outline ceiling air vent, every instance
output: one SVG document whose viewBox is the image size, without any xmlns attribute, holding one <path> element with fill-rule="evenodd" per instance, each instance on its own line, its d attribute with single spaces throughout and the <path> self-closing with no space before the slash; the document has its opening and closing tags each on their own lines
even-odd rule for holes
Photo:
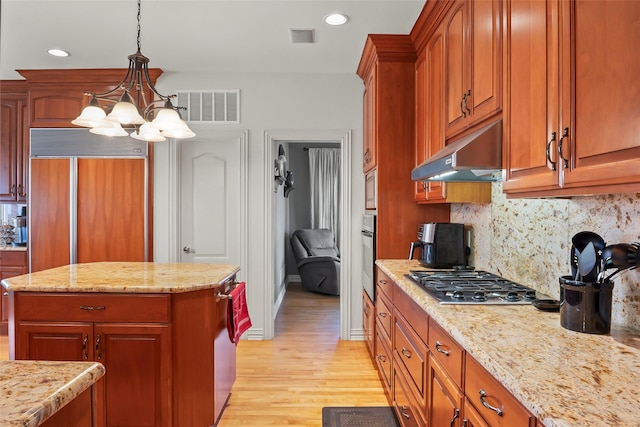
<svg viewBox="0 0 640 427">
<path fill-rule="evenodd" d="M 185 121 L 192 123 L 238 124 L 240 123 L 240 100 L 239 98 L 240 90 L 237 89 L 233 90 L 222 90 L 200 91 L 180 90 L 176 91 L 177 95 L 177 106 L 186 108 L 186 110 L 180 110 L 180 114 Z"/>
<path fill-rule="evenodd" d="M 292 43 L 315 43 L 315 31 L 312 29 L 290 29 L 290 38 Z"/>
</svg>

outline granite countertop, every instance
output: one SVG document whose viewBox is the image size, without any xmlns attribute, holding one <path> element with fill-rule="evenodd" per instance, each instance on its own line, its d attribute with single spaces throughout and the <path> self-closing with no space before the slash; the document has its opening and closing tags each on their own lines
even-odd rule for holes
<svg viewBox="0 0 640 427">
<path fill-rule="evenodd" d="M 0 427 L 33 427 L 38 426 L 64 406 L 91 386 L 105 374 L 105 367 L 99 363 L 91 362 L 16 361 L 0 361 Z"/>
<path fill-rule="evenodd" d="M 2 285 L 9 291 L 48 292 L 88 292 L 111 293 L 181 293 L 216 287 L 227 278 L 239 271 L 239 266 L 219 264 L 131 262 L 99 262 L 95 263 L 74 264 L 10 278 L 2 281 Z"/>
<path fill-rule="evenodd" d="M 0 247 L 0 251 L 4 251 L 21 252 L 25 252 L 29 249 L 25 246 L 16 246 L 8 245 L 5 247 Z"/>
<path fill-rule="evenodd" d="M 570 331 L 560 325 L 559 313 L 539 311 L 532 306 L 441 305 L 404 275 L 411 269 L 421 269 L 419 261 L 397 260 L 379 260 L 375 263 L 408 294 L 472 356 L 509 390 L 513 395 L 547 427 L 566 427 L 587 426 L 591 427 L 640 426 L 640 331 L 613 327 L 610 335 L 594 335 Z"/>
</svg>

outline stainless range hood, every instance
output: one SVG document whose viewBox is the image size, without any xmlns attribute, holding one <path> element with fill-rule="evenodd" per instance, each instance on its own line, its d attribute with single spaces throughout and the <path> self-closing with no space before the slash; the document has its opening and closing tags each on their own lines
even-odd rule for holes
<svg viewBox="0 0 640 427">
<path fill-rule="evenodd" d="M 499 181 L 503 178 L 501 173 L 502 167 L 502 120 L 498 120 L 482 128 L 451 143 L 428 159 L 423 163 L 412 170 L 411 179 L 415 181 L 472 182 L 493 181 Z"/>
</svg>

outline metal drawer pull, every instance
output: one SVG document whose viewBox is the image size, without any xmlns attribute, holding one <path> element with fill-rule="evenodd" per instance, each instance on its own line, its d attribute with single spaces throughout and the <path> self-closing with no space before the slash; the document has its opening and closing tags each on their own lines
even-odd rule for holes
<svg viewBox="0 0 640 427">
<path fill-rule="evenodd" d="M 386 356 L 382 354 L 381 354 L 377 356 L 378 360 L 382 362 L 382 363 L 386 362 Z"/>
<path fill-rule="evenodd" d="M 551 136 L 551 140 L 548 141 L 546 147 L 546 156 L 548 164 L 549 165 L 547 165 L 550 170 L 555 171 L 556 169 L 556 162 L 554 162 L 551 158 L 551 144 L 556 140 L 556 136 L 557 136 L 556 132 L 552 132 Z"/>
<path fill-rule="evenodd" d="M 503 411 L 499 408 L 493 406 L 486 402 L 484 399 L 487 395 L 485 391 L 482 389 L 479 390 L 480 401 L 484 407 L 485 407 L 496 412 L 498 416 L 503 416 Z"/>
<path fill-rule="evenodd" d="M 97 353 L 97 359 L 100 360 L 102 359 L 101 348 L 100 349 L 101 338 L 101 334 L 98 334 L 95 345 L 96 355 Z"/>
<path fill-rule="evenodd" d="M 88 340 L 88 334 L 85 334 L 83 339 L 82 346 L 83 356 L 84 360 L 88 360 L 87 344 Z"/>
<path fill-rule="evenodd" d="M 450 427 L 453 427 L 456 419 L 459 418 L 460 413 L 460 409 L 459 408 L 455 408 L 454 416 L 453 417 L 450 422 Z"/>
<path fill-rule="evenodd" d="M 387 284 L 387 281 L 382 279 L 381 278 L 378 282 L 383 285 Z"/>
<path fill-rule="evenodd" d="M 383 312 L 379 312 L 378 315 L 378 316 L 382 318 L 386 318 L 387 317 L 387 313 Z"/>
<path fill-rule="evenodd" d="M 407 411 L 407 407 L 404 405 L 403 404 L 400 408 L 400 411 L 401 415 L 407 419 L 410 419 L 410 414 L 405 411 Z"/>
<path fill-rule="evenodd" d="M 86 306 L 82 305 L 81 304 L 80 309 L 85 310 L 105 310 L 106 308 L 106 306 Z"/>
<path fill-rule="evenodd" d="M 440 341 L 436 341 L 436 351 L 441 353 L 445 355 L 445 356 L 449 356 L 450 352 L 441 348 L 442 347 L 442 343 Z"/>
<path fill-rule="evenodd" d="M 233 297 L 229 294 L 224 294 L 219 291 L 218 291 L 216 295 L 216 300 L 218 301 L 222 299 L 226 299 L 231 300 L 232 298 Z"/>
<path fill-rule="evenodd" d="M 558 152 L 558 159 L 563 161 L 563 166 L 564 168 L 568 168 L 568 159 L 565 159 L 563 155 L 563 142 L 566 138 L 568 139 L 569 128 L 564 128 L 563 131 L 561 138 L 559 140 L 557 148 Z"/>
<path fill-rule="evenodd" d="M 411 358 L 411 352 L 404 347 L 403 347 L 401 351 L 402 355 L 406 357 L 407 358 Z"/>
</svg>

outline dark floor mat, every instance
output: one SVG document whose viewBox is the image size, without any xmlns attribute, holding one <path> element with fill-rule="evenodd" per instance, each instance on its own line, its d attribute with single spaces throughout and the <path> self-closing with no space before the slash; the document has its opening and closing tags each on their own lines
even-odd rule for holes
<svg viewBox="0 0 640 427">
<path fill-rule="evenodd" d="M 399 427 L 400 425 L 396 418 L 393 408 L 389 407 L 324 407 L 322 410 L 322 427 Z"/>
</svg>

